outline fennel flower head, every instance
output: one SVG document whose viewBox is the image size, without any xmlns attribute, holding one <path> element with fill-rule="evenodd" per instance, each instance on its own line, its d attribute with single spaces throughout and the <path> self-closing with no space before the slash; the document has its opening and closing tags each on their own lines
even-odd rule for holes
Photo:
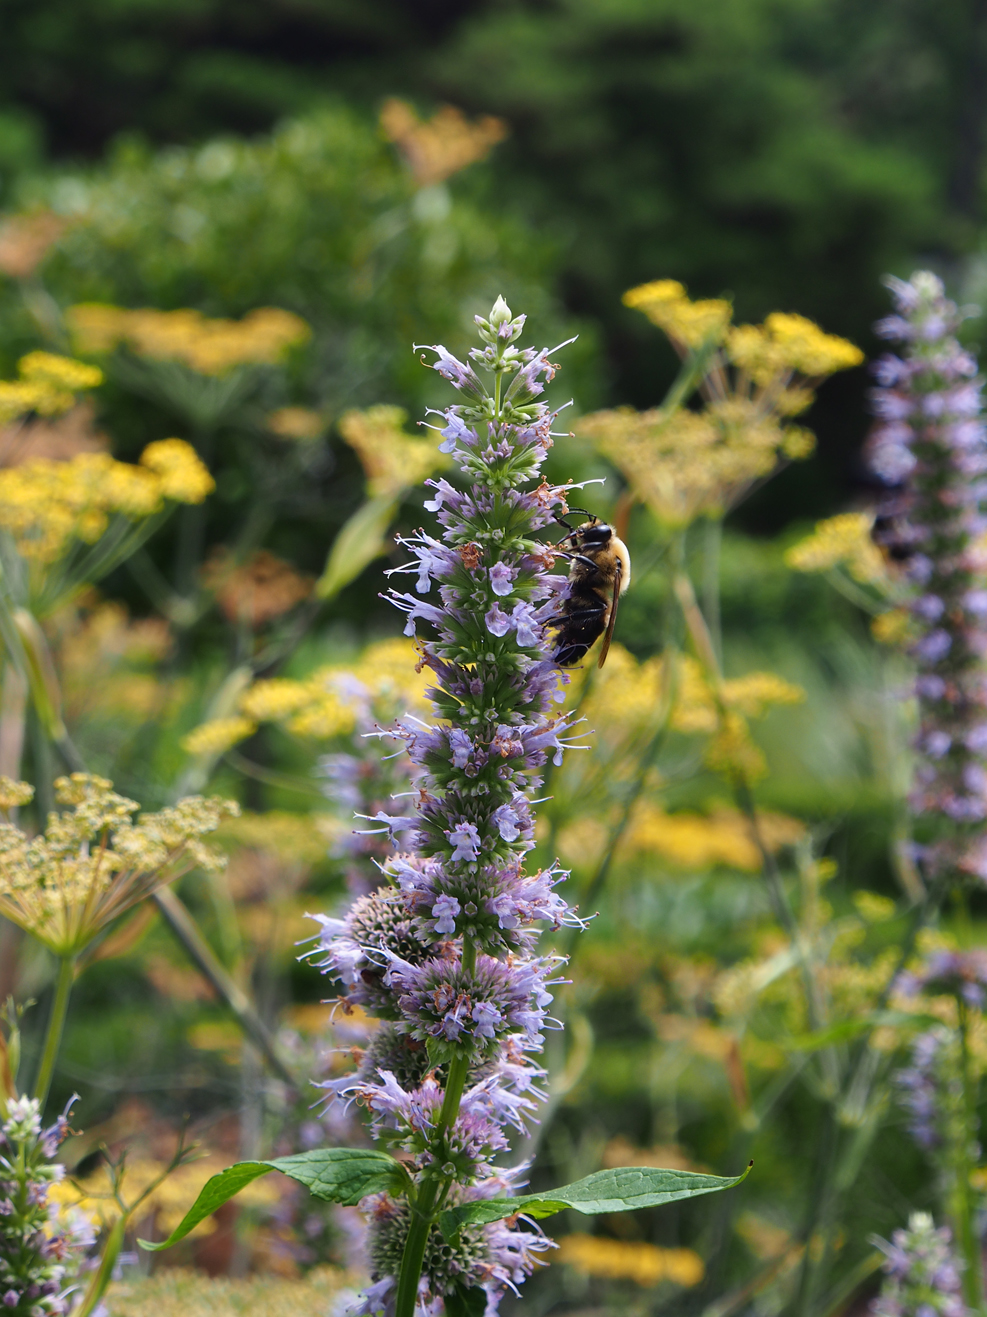
<svg viewBox="0 0 987 1317">
<path fill-rule="evenodd" d="M 878 334 L 904 344 L 900 355 L 886 354 L 877 363 L 873 406 L 878 419 L 869 441 L 870 466 L 888 489 L 877 509 L 874 536 L 909 584 L 910 653 L 918 669 L 915 687 L 921 717 L 911 806 L 933 834 L 922 855 L 930 873 L 956 868 L 987 880 L 987 848 L 977 838 L 987 817 L 987 683 L 983 666 L 987 648 L 987 594 L 980 542 L 987 527 L 987 434 L 982 417 L 981 383 L 973 357 L 954 336 L 964 313 L 945 297 L 942 282 L 932 273 L 918 272 L 908 281 L 888 280 L 897 313 L 878 323 Z"/>
<path fill-rule="evenodd" d="M 553 867 L 527 874 L 523 860 L 534 844 L 531 799 L 548 756 L 560 764 L 574 717 L 560 711 L 563 677 L 552 656 L 551 630 L 568 578 L 550 573 L 554 557 L 538 536 L 566 507 L 563 490 L 539 481 L 555 415 L 539 397 L 556 370 L 547 352 L 515 346 L 525 323 L 499 298 L 488 318 L 477 317 L 481 342 L 465 364 L 436 346 L 434 369 L 458 390 L 461 401 L 442 412 L 442 444 L 465 475 L 465 490 L 439 477 L 428 482 L 435 496 L 424 505 L 442 523 L 441 539 L 422 532 L 402 541 L 414 561 L 399 569 L 415 578 L 413 592 L 390 591 L 433 681 L 430 717 L 403 716 L 388 734 L 402 740 L 415 771 L 414 808 L 395 815 L 379 810 L 372 820 L 404 847 L 383 864 L 386 885 L 357 899 L 343 919 L 320 916 L 319 964 L 339 981 L 343 998 L 382 1019 L 355 1073 L 324 1083 L 331 1102 L 356 1099 L 371 1112 L 376 1136 L 408 1152 L 419 1198 L 448 1203 L 511 1193 L 520 1173 L 492 1163 L 509 1148 L 508 1130 L 525 1131 L 542 1096 L 537 1062 L 560 958 L 535 955 L 536 924 L 579 923 L 555 889 L 566 875 Z M 418 1310 L 436 1314 L 451 1295 L 486 1290 L 488 1312 L 534 1268 L 537 1253 L 550 1246 L 536 1227 L 501 1224 L 463 1228 L 453 1245 L 433 1226 L 425 1247 Z M 369 1248 L 373 1283 L 356 1311 L 366 1314 L 391 1313 L 412 1217 L 405 1201 L 383 1194 L 364 1204 L 371 1217 Z"/>
<path fill-rule="evenodd" d="M 66 1168 L 52 1159 L 69 1130 L 69 1113 L 75 1097 L 50 1127 L 42 1128 L 40 1104 L 36 1098 L 21 1097 L 2 1101 L 0 1113 L 0 1311 L 13 1317 L 57 1317 L 70 1311 L 72 1284 L 96 1238 L 93 1218 L 79 1209 L 48 1202 L 49 1188 L 63 1179 Z"/>
<path fill-rule="evenodd" d="M 225 860 L 201 839 L 239 809 L 233 802 L 192 797 L 133 822 L 139 804 L 114 792 L 109 780 L 78 772 L 55 782 L 57 802 L 69 807 L 64 813 L 50 813 L 45 831 L 32 839 L 11 822 L 0 823 L 0 912 L 62 957 L 78 955 L 109 922 L 161 887 L 194 867 L 220 868 Z M 7 808 L 31 798 L 29 786 L 8 783 L 0 795 Z"/>
<path fill-rule="evenodd" d="M 861 364 L 864 355 L 852 343 L 825 332 L 802 316 L 774 311 L 762 325 L 732 325 L 733 306 L 725 299 L 690 300 L 680 282 L 663 278 L 629 290 L 622 300 L 661 329 L 682 359 L 694 353 L 707 354 L 704 374 L 697 387 L 706 404 L 700 412 L 677 404 L 639 412 L 627 407 L 601 411 L 582 418 L 576 427 L 621 471 L 634 498 L 648 506 L 664 526 L 681 529 L 700 516 L 720 517 L 749 492 L 753 483 L 768 477 L 784 462 L 808 458 L 815 447 L 814 434 L 791 420 L 811 406 L 816 386 L 829 374 Z"/>
</svg>

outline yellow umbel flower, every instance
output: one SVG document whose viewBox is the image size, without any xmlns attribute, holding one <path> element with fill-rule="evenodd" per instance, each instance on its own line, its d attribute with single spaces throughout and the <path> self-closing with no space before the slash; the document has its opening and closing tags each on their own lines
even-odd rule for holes
<svg viewBox="0 0 987 1317">
<path fill-rule="evenodd" d="M 889 578 L 883 557 L 871 537 L 873 517 L 871 513 L 843 513 L 817 522 L 813 532 L 786 551 L 785 562 L 789 567 L 802 572 L 824 572 L 843 566 L 853 579 L 863 584 L 886 584 Z"/>
<path fill-rule="evenodd" d="M 69 551 L 74 540 L 92 544 L 104 534 L 114 513 L 139 521 L 160 511 L 166 498 L 186 502 L 201 501 L 213 480 L 190 446 L 179 440 L 168 440 L 155 456 L 156 444 L 149 445 L 151 464 L 135 465 L 118 462 L 105 453 L 82 453 L 65 462 L 39 459 L 0 471 L 0 524 L 12 537 L 23 558 L 39 564 L 51 564 Z"/>
<path fill-rule="evenodd" d="M 96 368 L 70 358 L 37 350 L 21 358 L 18 363 L 19 379 L 12 381 L 0 381 L 0 425 L 5 425 L 33 412 L 43 416 L 53 416 L 69 410 L 76 402 L 76 393 L 96 387 L 102 382 L 103 374 Z"/>
<path fill-rule="evenodd" d="M 286 722 L 287 730 L 299 736 L 316 739 L 327 739 L 352 732 L 356 725 L 356 713 L 353 703 L 342 695 L 335 684 L 336 670 L 329 669 L 315 675 L 309 684 L 310 696 L 308 702 Z"/>
<path fill-rule="evenodd" d="M 73 393 L 98 387 L 103 382 L 103 372 L 96 367 L 67 357 L 42 351 L 34 351 L 21 358 L 18 363 L 19 374 L 26 380 L 43 382 Z"/>
<path fill-rule="evenodd" d="M 771 706 L 799 704 L 805 699 L 804 690 L 772 673 L 756 672 L 723 681 L 716 692 L 699 661 L 687 655 L 679 658 L 676 699 L 671 716 L 671 726 L 683 734 L 710 734 L 712 738 L 705 751 L 705 760 L 710 769 L 730 776 L 740 774 L 752 781 L 764 775 L 766 765 L 763 755 L 751 738 L 746 718 L 763 716 Z"/>
<path fill-rule="evenodd" d="M 683 1248 L 663 1248 L 647 1243 L 615 1240 L 581 1233 L 572 1233 L 559 1240 L 559 1259 L 584 1274 L 613 1280 L 628 1279 L 644 1287 L 652 1287 L 664 1281 L 686 1288 L 700 1284 L 704 1275 L 704 1265 L 699 1255 L 692 1250 Z"/>
<path fill-rule="evenodd" d="M 728 358 L 760 386 L 767 386 L 785 372 L 796 372 L 810 379 L 820 379 L 835 372 L 860 365 L 864 359 L 863 352 L 847 340 L 826 333 L 811 321 L 797 314 L 774 312 L 768 316 L 762 326 L 743 325 L 732 329 L 727 337 L 726 350 Z"/>
<path fill-rule="evenodd" d="M 430 431 L 420 437 L 407 436 L 402 428 L 407 419 L 407 411 L 397 406 L 379 405 L 362 411 L 350 410 L 339 419 L 340 435 L 357 453 L 367 476 L 367 489 L 371 496 L 396 495 L 409 488 L 416 486 L 435 471 L 450 466 L 451 457 L 438 451 L 439 438 Z"/>
<path fill-rule="evenodd" d="M 432 711 L 426 692 L 435 680 L 426 668 L 418 671 L 420 654 L 412 640 L 404 637 L 394 637 L 369 644 L 352 670 L 353 676 L 366 687 L 376 708 L 382 705 L 378 717 L 388 717 L 387 708 L 393 708 L 397 713 L 412 712 L 421 714 Z"/>
<path fill-rule="evenodd" d="M 816 443 L 811 431 L 788 423 L 812 404 L 815 385 L 828 374 L 860 364 L 864 355 L 849 341 L 830 335 L 801 315 L 774 312 L 759 326 L 731 326 L 732 307 L 725 299 L 691 302 L 679 281 L 664 279 L 641 285 L 624 293 L 623 303 L 640 311 L 665 332 L 681 356 L 705 347 L 705 372 L 697 387 L 705 402 L 703 411 L 654 409 L 639 414 L 628 408 L 596 413 L 578 423 L 577 432 L 587 435 L 623 474 L 635 499 L 648 505 L 660 520 L 673 527 L 685 526 L 700 515 L 720 517 L 759 480 L 771 475 L 783 460 L 802 460 L 811 454 Z"/>
<path fill-rule="evenodd" d="M 592 686 L 580 711 L 604 739 L 612 739 L 614 734 L 634 733 L 651 726 L 660 709 L 665 678 L 663 658 L 659 655 L 639 663 L 622 645 L 612 644 L 605 669 L 593 674 Z M 580 701 L 582 685 L 586 678 L 586 670 L 575 670 L 569 702 L 572 708 Z"/>
<path fill-rule="evenodd" d="M 275 678 L 256 682 L 240 697 L 239 706 L 245 716 L 257 722 L 282 720 L 311 702 L 313 694 L 309 683 L 283 678 Z"/>
<path fill-rule="evenodd" d="M 215 481 L 190 444 L 180 438 L 170 438 L 153 442 L 146 447 L 140 456 L 140 463 L 152 471 L 159 477 L 161 494 L 175 501 L 190 504 L 199 504 L 215 490 Z"/>
<path fill-rule="evenodd" d="M 5 775 L 0 775 L 0 811 L 6 811 L 26 805 L 34 798 L 34 787 L 25 782 L 13 780 Z"/>
<path fill-rule="evenodd" d="M 782 424 L 751 399 L 732 397 L 712 401 L 704 411 L 651 409 L 640 413 L 626 407 L 590 414 L 576 423 L 576 432 L 593 440 L 596 448 L 622 472 L 637 500 L 644 503 L 668 526 L 686 526 L 700 515 L 721 515 L 755 481 L 771 474 L 781 457 L 806 457 L 815 441 L 809 432 Z"/>
<path fill-rule="evenodd" d="M 252 735 L 257 729 L 256 724 L 247 717 L 233 716 L 233 717 L 213 719 L 201 724 L 181 739 L 181 746 L 189 755 L 216 757 L 223 754 L 239 742 Z"/>
<path fill-rule="evenodd" d="M 278 308 L 257 308 L 239 321 L 207 318 L 195 309 L 160 311 L 152 309 L 129 310 L 106 304 L 91 303 L 72 306 L 66 316 L 79 351 L 103 354 L 123 344 L 137 355 L 151 359 L 179 361 L 203 375 L 222 376 L 238 366 L 276 364 L 291 347 L 305 342 L 312 334 L 309 325 L 295 314 Z"/>
<path fill-rule="evenodd" d="M 737 810 L 722 808 L 705 815 L 686 811 L 669 814 L 652 805 L 642 805 L 635 813 L 621 848 L 628 854 L 643 853 L 657 855 L 675 867 L 690 872 L 699 872 L 721 866 L 745 872 L 758 872 L 762 866 L 762 856 L 752 834 L 749 821 Z M 805 835 L 804 825 L 799 821 L 780 814 L 761 812 L 758 817 L 759 831 L 769 850 L 774 851 L 798 841 Z"/>
<path fill-rule="evenodd" d="M 641 311 L 677 345 L 686 348 L 695 348 L 708 341 L 721 342 L 732 317 L 732 305 L 724 299 L 709 299 L 691 302 L 682 284 L 675 280 L 665 279 L 650 282 L 627 291 L 622 299 L 626 306 Z"/>
<path fill-rule="evenodd" d="M 60 956 L 75 956 L 114 919 L 157 889 L 194 867 L 216 869 L 225 860 L 200 840 L 238 810 L 233 802 L 191 796 L 170 808 L 131 821 L 139 805 L 115 793 L 109 780 L 78 772 L 55 783 L 57 801 L 72 808 L 61 814 L 51 813 L 44 833 L 31 839 L 11 823 L 0 823 L 0 912 Z"/>
<path fill-rule="evenodd" d="M 724 680 L 721 693 L 724 704 L 748 717 L 761 718 L 771 706 L 792 705 L 803 703 L 806 698 L 805 690 L 771 672 L 752 672 L 738 678 Z"/>
<path fill-rule="evenodd" d="M 365 649 L 355 664 L 320 668 L 303 680 L 280 678 L 257 681 L 240 696 L 239 711 L 249 720 L 281 722 L 290 733 L 310 739 L 326 739 L 353 732 L 359 712 L 383 724 L 408 711 L 426 713 L 430 707 L 425 693 L 432 679 L 416 670 L 418 654 L 412 641 L 401 637 L 374 643 Z"/>
</svg>

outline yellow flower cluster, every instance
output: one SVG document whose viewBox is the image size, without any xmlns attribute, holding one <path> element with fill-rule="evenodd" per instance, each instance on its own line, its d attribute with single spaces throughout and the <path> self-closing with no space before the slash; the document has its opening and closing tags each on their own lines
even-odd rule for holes
<svg viewBox="0 0 987 1317">
<path fill-rule="evenodd" d="M 357 712 L 361 706 L 369 707 L 378 721 L 385 722 L 406 711 L 422 713 L 430 708 L 424 692 L 431 683 L 429 678 L 415 671 L 418 655 L 413 642 L 404 638 L 393 638 L 370 645 L 353 666 L 323 666 L 305 680 L 279 678 L 257 681 L 240 697 L 239 706 L 242 713 L 254 722 L 273 721 L 283 723 L 288 731 L 300 736 L 321 739 L 351 732 L 355 728 Z"/>
<path fill-rule="evenodd" d="M 798 704 L 805 700 L 805 691 L 770 672 L 755 672 L 722 681 L 717 695 L 700 664 L 690 656 L 683 656 L 679 664 L 676 700 L 671 717 L 672 728 L 685 734 L 708 734 L 712 737 L 705 751 L 705 763 L 714 771 L 731 776 L 739 773 L 751 781 L 763 775 L 767 767 L 762 754 L 751 738 L 746 718 L 763 716 L 772 706 Z"/>
<path fill-rule="evenodd" d="M 417 186 L 424 187 L 439 183 L 470 164 L 484 159 L 495 145 L 507 136 L 507 127 L 503 120 L 486 115 L 471 124 L 456 107 L 444 106 L 429 120 L 422 122 L 408 103 L 396 98 L 388 98 L 381 109 L 380 122 L 384 135 L 398 146 L 408 165 Z"/>
<path fill-rule="evenodd" d="M 663 1248 L 647 1243 L 615 1240 L 583 1233 L 572 1233 L 559 1240 L 559 1259 L 584 1274 L 614 1280 L 630 1280 L 644 1287 L 652 1287 L 666 1281 L 684 1288 L 694 1287 L 702 1281 L 705 1267 L 699 1255 L 692 1250 L 683 1248 Z"/>
<path fill-rule="evenodd" d="M 105 925 L 163 885 L 194 867 L 217 869 L 225 860 L 200 840 L 238 810 L 233 802 L 192 796 L 169 808 L 131 820 L 139 805 L 115 793 L 109 780 L 79 772 L 55 782 L 57 800 L 72 809 L 50 816 L 44 833 L 32 839 L 11 823 L 0 824 L 0 912 L 60 955 L 78 954 Z"/>
<path fill-rule="evenodd" d="M 741 677 L 724 680 L 720 689 L 720 696 L 725 707 L 746 717 L 762 717 L 772 706 L 800 704 L 806 699 L 803 689 L 770 672 L 752 672 Z M 684 733 L 711 733 L 716 731 L 720 717 L 715 696 L 700 664 L 690 656 L 683 656 L 679 661 L 677 698 L 672 715 L 672 726 Z"/>
<path fill-rule="evenodd" d="M 670 526 L 684 526 L 700 515 L 719 516 L 737 502 L 755 481 L 770 475 L 782 460 L 800 460 L 810 456 L 816 442 L 812 433 L 789 420 L 811 404 L 814 384 L 830 373 L 859 364 L 863 356 L 850 342 L 825 333 L 803 316 L 773 312 L 762 326 L 730 326 L 732 307 L 723 299 L 690 302 L 682 285 L 675 280 L 658 280 L 626 292 L 624 303 L 643 312 L 667 334 L 681 356 L 704 345 L 712 348 L 699 389 L 706 403 L 702 411 L 653 409 L 639 414 L 627 407 L 586 416 L 577 426 L 623 474 L 635 498 L 649 506 L 659 519 Z"/>
<path fill-rule="evenodd" d="M 34 787 L 25 782 L 14 780 L 5 775 L 0 775 L 0 811 L 4 812 L 26 805 L 34 798 Z"/>
<path fill-rule="evenodd" d="M 439 437 L 430 431 L 420 437 L 410 437 L 402 431 L 408 415 L 402 408 L 388 405 L 378 405 L 365 410 L 350 410 L 341 417 L 338 428 L 342 437 L 357 453 L 366 473 L 368 491 L 371 496 L 396 496 L 406 489 L 416 486 L 435 471 L 447 467 L 451 461 L 449 455 L 438 452 Z"/>
<path fill-rule="evenodd" d="M 659 709 L 664 678 L 663 658 L 659 654 L 640 663 L 622 645 L 612 644 L 605 668 L 591 673 L 589 669 L 576 670 L 572 675 L 570 705 L 580 699 L 582 686 L 588 675 L 593 679 L 590 692 L 580 706 L 590 725 L 606 733 L 611 730 L 634 731 L 654 720 Z"/>
<path fill-rule="evenodd" d="M 97 354 L 108 352 L 121 345 L 148 359 L 179 361 L 200 374 L 219 377 L 240 366 L 278 363 L 290 347 L 303 343 L 312 335 L 309 325 L 295 314 L 278 308 L 257 308 L 238 321 L 207 318 L 195 309 L 164 311 L 152 309 L 129 310 L 108 304 L 88 303 L 70 307 L 66 317 L 78 351 Z"/>
<path fill-rule="evenodd" d="M 677 868 L 690 872 L 700 872 L 719 866 L 756 873 L 762 866 L 761 853 L 753 838 L 748 820 L 738 811 L 724 807 L 702 814 L 684 811 L 668 814 L 653 804 L 645 804 L 636 811 L 622 845 L 624 853 L 647 853 L 657 855 Z M 804 825 L 798 820 L 776 813 L 764 812 L 759 814 L 759 831 L 769 850 L 774 851 L 801 840 L 805 834 Z"/>
<path fill-rule="evenodd" d="M 795 570 L 806 573 L 829 571 L 839 567 L 845 568 L 852 578 L 861 584 L 888 585 L 888 576 L 883 557 L 871 537 L 873 514 L 865 512 L 842 514 L 817 522 L 811 534 L 788 549 L 785 554 L 785 563 Z"/>
<path fill-rule="evenodd" d="M 368 709 L 377 720 L 384 724 L 405 711 L 424 713 L 430 708 L 425 693 L 431 679 L 415 671 L 418 655 L 413 642 L 400 637 L 369 645 L 354 665 L 333 665 L 320 668 L 305 679 L 274 678 L 256 681 L 239 697 L 239 715 L 209 721 L 192 730 L 181 742 L 188 754 L 216 757 L 252 734 L 261 722 L 278 722 L 295 736 L 322 740 L 353 732 L 360 708 Z"/>
<path fill-rule="evenodd" d="M 630 308 L 640 310 L 674 342 L 687 348 L 695 348 L 708 341 L 721 342 L 732 317 L 732 305 L 724 299 L 711 299 L 691 302 L 682 283 L 669 279 L 662 279 L 635 287 L 623 295 L 623 303 Z"/>
<path fill-rule="evenodd" d="M 727 337 L 726 349 L 728 358 L 758 386 L 767 387 L 786 372 L 795 372 L 809 379 L 821 379 L 835 372 L 859 366 L 864 361 L 864 354 L 847 340 L 826 333 L 805 317 L 792 313 L 773 312 L 769 315 L 762 326 L 743 325 L 732 328 Z"/>
<path fill-rule="evenodd" d="M 39 459 L 0 471 L 0 525 L 12 536 L 22 557 L 41 564 L 50 564 L 63 556 L 75 541 L 92 544 L 104 534 L 114 513 L 138 521 L 161 511 L 165 499 L 199 504 L 214 487 L 213 479 L 189 444 L 177 438 L 149 444 L 137 465 L 118 462 L 105 453 L 82 453 L 67 461 Z"/>
<path fill-rule="evenodd" d="M 324 1267 L 311 1270 L 301 1279 L 286 1279 L 273 1274 L 257 1274 L 241 1279 L 207 1276 L 203 1272 L 167 1267 L 146 1278 L 115 1283 L 107 1293 L 114 1317 L 248 1317 L 252 1314 L 262 1314 L 266 1317 L 296 1317 L 300 1314 L 330 1312 L 337 1306 L 332 1301 L 344 1284 L 360 1286 L 361 1280 L 335 1268 Z M 252 1192 L 255 1186 L 266 1182 L 259 1180 L 242 1192 Z"/>
<path fill-rule="evenodd" d="M 624 475 L 636 499 L 647 506 L 668 526 L 686 526 L 699 515 L 719 515 L 732 505 L 751 483 L 772 473 L 781 456 L 801 459 L 811 453 L 815 438 L 801 427 L 783 426 L 748 399 L 732 398 L 711 402 L 703 412 L 683 410 L 668 412 L 658 408 L 638 413 L 628 406 L 590 414 L 576 423 L 576 432 L 588 438 Z"/>
<path fill-rule="evenodd" d="M 193 448 L 185 440 L 170 438 L 153 442 L 144 449 L 140 459 L 140 464 L 158 476 L 161 497 L 188 504 L 200 504 L 215 490 L 215 482 Z"/>
<path fill-rule="evenodd" d="M 181 739 L 181 746 L 189 754 L 196 757 L 215 758 L 225 753 L 236 744 L 252 735 L 257 729 L 256 724 L 247 717 L 239 716 L 213 719 L 200 725 Z"/>
<path fill-rule="evenodd" d="M 42 351 L 34 351 L 18 360 L 18 379 L 11 381 L 0 381 L 0 427 L 32 413 L 47 417 L 66 412 L 76 403 L 76 393 L 97 387 L 103 380 L 103 373 L 97 368 L 74 359 Z"/>
</svg>

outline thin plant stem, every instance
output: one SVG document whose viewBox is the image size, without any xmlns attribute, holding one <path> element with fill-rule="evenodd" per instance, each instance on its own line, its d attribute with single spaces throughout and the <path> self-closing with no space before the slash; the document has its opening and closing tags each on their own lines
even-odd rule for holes
<svg viewBox="0 0 987 1317">
<path fill-rule="evenodd" d="M 703 611 L 717 659 L 722 665 L 722 646 L 720 600 L 720 568 L 722 537 L 722 519 L 711 516 L 705 519 L 703 542 Z"/>
<path fill-rule="evenodd" d="M 971 1155 L 977 1123 L 975 1087 L 971 1070 L 969 1040 L 969 1014 L 967 1004 L 962 996 L 957 995 L 961 1072 L 964 1117 L 961 1135 L 957 1141 L 954 1192 L 954 1222 L 958 1245 L 966 1263 L 962 1278 L 963 1294 L 967 1306 L 975 1312 L 980 1312 L 983 1302 L 983 1280 L 980 1242 L 975 1223 L 976 1204 L 971 1193 L 970 1178 L 973 1169 Z"/>
<path fill-rule="evenodd" d="M 430 1170 L 426 1172 L 417 1196 L 409 1201 L 410 1224 L 402 1257 L 395 1303 L 395 1317 L 414 1317 L 418 1290 L 429 1234 L 433 1224 L 438 1203 L 444 1198 L 452 1177 L 443 1174 L 441 1158 L 435 1154 Z M 450 1062 L 446 1079 L 444 1098 L 431 1144 L 432 1154 L 441 1153 L 447 1133 L 456 1121 L 469 1072 L 469 1056 L 463 1055 Z M 463 937 L 462 962 L 465 971 L 473 972 L 476 962 L 476 948 L 472 940 Z"/>
<path fill-rule="evenodd" d="M 40 1065 L 35 1088 L 35 1096 L 38 1100 L 43 1114 L 53 1077 L 57 1056 L 60 1046 L 70 997 L 75 975 L 75 957 L 64 956 L 60 958 L 54 996 L 48 1021 Z"/>
<path fill-rule="evenodd" d="M 196 966 L 230 1008 L 246 1032 L 262 1053 L 276 1075 L 293 1090 L 297 1081 L 279 1057 L 272 1036 L 250 1000 L 222 965 L 206 942 L 185 905 L 170 887 L 162 887 L 151 896 L 175 937 Z"/>
</svg>

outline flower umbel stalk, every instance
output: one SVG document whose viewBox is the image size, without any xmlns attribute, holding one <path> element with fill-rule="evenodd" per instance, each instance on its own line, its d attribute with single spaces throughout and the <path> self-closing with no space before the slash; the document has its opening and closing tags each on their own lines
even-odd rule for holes
<svg viewBox="0 0 987 1317">
<path fill-rule="evenodd" d="M 75 974 L 75 956 L 60 957 L 55 988 L 35 1090 L 42 1115 L 47 1101 L 63 1031 Z"/>
<path fill-rule="evenodd" d="M 552 412 L 538 398 L 555 371 L 547 352 L 515 347 L 524 323 L 499 298 L 488 319 L 476 317 L 482 343 L 464 364 L 436 346 L 434 367 L 462 396 L 443 413 L 443 451 L 450 452 L 470 482 L 465 493 L 443 479 L 428 481 L 436 496 L 425 505 L 444 526 L 441 541 L 422 531 L 402 542 L 414 557 L 415 594 L 390 591 L 390 598 L 407 616 L 407 636 L 425 622 L 429 636 L 418 639 L 422 663 L 434 676 L 432 723 L 405 716 L 389 734 L 402 739 L 419 771 L 416 810 L 398 818 L 380 811 L 373 820 L 393 837 L 413 838 L 414 849 L 396 854 L 382 866 L 389 884 L 357 900 L 344 920 L 321 917 L 320 964 L 341 981 L 346 1001 L 362 1005 L 383 1021 L 354 1074 L 325 1084 L 332 1100 L 358 1099 L 372 1112 L 377 1137 L 412 1154 L 413 1180 L 406 1203 L 382 1193 L 370 1201 L 372 1283 L 358 1311 L 404 1317 L 485 1303 L 489 1314 L 506 1288 L 514 1289 L 534 1267 L 534 1254 L 551 1245 L 536 1229 L 495 1225 L 463 1227 L 455 1243 L 445 1242 L 434 1222 L 439 1210 L 454 1203 L 510 1193 L 519 1173 L 493 1165 L 494 1156 L 508 1148 L 507 1126 L 523 1132 L 542 1095 L 536 1084 L 544 1073 L 530 1058 L 541 1049 L 550 987 L 561 958 L 534 956 L 535 923 L 579 923 L 553 889 L 566 875 L 553 868 L 528 875 L 522 861 L 533 845 L 532 795 L 549 754 L 560 763 L 572 718 L 550 712 L 562 695 L 562 675 L 551 657 L 550 630 L 567 577 L 549 574 L 555 557 L 536 536 L 566 509 L 564 491 L 537 480 L 551 437 Z M 438 583 L 438 602 L 426 599 Z"/>
</svg>

